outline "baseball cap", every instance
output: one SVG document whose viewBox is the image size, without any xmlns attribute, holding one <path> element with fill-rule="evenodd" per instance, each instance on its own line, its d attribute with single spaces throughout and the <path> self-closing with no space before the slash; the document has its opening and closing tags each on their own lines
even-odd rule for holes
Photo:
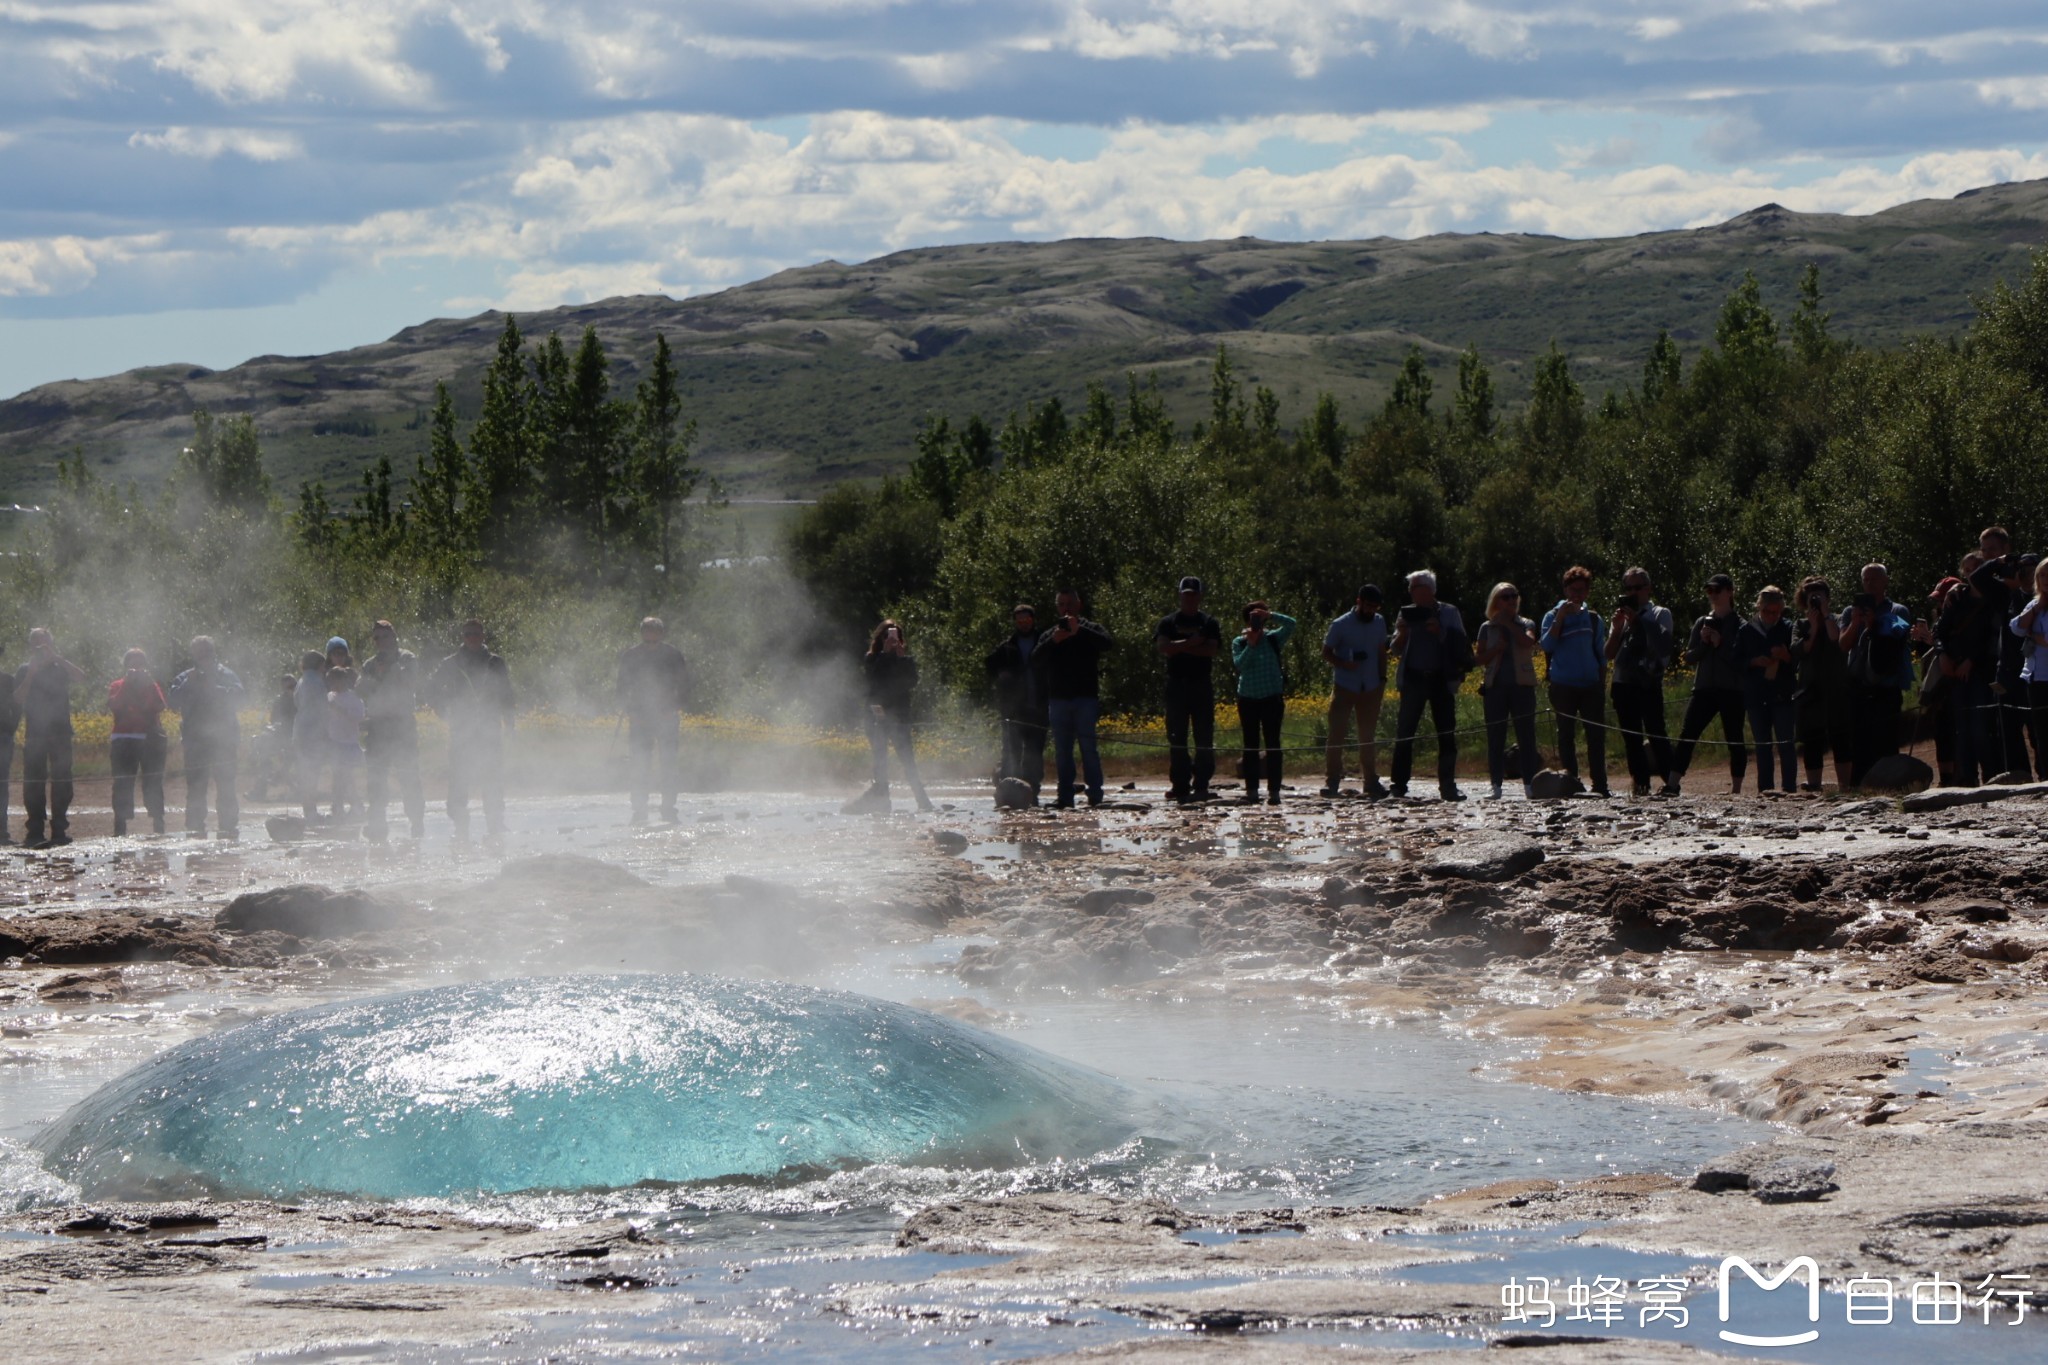
<svg viewBox="0 0 2048 1365">
<path fill-rule="evenodd" d="M 326 646 L 326 651 L 331 653 L 337 649 L 349 651 L 349 645 L 345 638 L 336 636 L 329 639 Z"/>
<path fill-rule="evenodd" d="M 1379 604 L 1383 602 L 1383 593 L 1379 586 L 1375 584 L 1367 583 L 1360 588 L 1355 596 L 1371 603 Z"/>
<path fill-rule="evenodd" d="M 1718 573 L 1707 579 L 1706 586 L 1709 591 L 1720 590 L 1733 590 L 1735 585 L 1732 577 L 1724 573 Z"/>
<path fill-rule="evenodd" d="M 1198 577 L 1190 575 L 1182 577 L 1179 581 L 1178 592 L 1192 592 L 1201 593 L 1205 592 L 1203 581 Z"/>
</svg>

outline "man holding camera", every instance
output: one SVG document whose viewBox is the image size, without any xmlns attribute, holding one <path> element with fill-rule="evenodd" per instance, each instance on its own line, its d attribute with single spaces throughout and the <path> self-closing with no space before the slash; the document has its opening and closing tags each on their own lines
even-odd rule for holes
<svg viewBox="0 0 2048 1365">
<path fill-rule="evenodd" d="M 1047 701 L 1048 718 L 1054 745 L 1058 788 L 1056 805 L 1064 810 L 1074 807 L 1077 788 L 1074 748 L 1079 747 L 1088 805 L 1097 807 L 1103 800 L 1103 774 L 1098 752 L 1099 682 L 1101 659 L 1114 642 L 1104 627 L 1083 617 L 1080 594 L 1072 588 L 1060 590 L 1056 597 L 1057 621 L 1053 628 L 1042 634 L 1030 657 Z"/>
<path fill-rule="evenodd" d="M 1382 798 L 1388 793 L 1377 772 L 1375 732 L 1383 700 L 1388 626 L 1381 612 L 1382 592 L 1376 584 L 1366 584 L 1359 589 L 1353 609 L 1332 621 L 1323 641 L 1322 658 L 1333 667 L 1333 690 L 1327 721 L 1325 798 L 1339 795 L 1343 781 L 1348 734 L 1355 720 L 1361 784 L 1367 797 Z"/>
<path fill-rule="evenodd" d="M 662 820 L 672 824 L 678 820 L 679 768 L 679 716 L 688 704 L 688 667 L 684 655 L 667 640 L 667 628 L 661 617 L 647 616 L 639 624 L 640 643 L 619 653 L 615 691 L 627 725 L 627 763 L 632 825 L 648 824 L 652 788 L 660 788 Z"/>
<path fill-rule="evenodd" d="M 1986 777 L 2007 771 L 2030 777 L 2035 769 L 2028 750 L 2029 710 L 2022 673 L 2025 661 L 2023 642 L 2004 627 L 2032 595 L 2032 574 L 2038 559 L 2014 555 L 2010 535 L 2003 527 L 1992 526 L 1980 533 L 1979 549 L 1985 561 L 1969 578 L 1969 590 L 1979 601 L 1989 629 L 1980 665 L 1989 695 L 1985 712 L 1983 764 Z"/>
<path fill-rule="evenodd" d="M 1543 618 L 1540 643 L 1548 658 L 1549 699 L 1556 715 L 1560 766 L 1568 774 L 1577 777 L 1576 722 L 1584 718 L 1590 787 L 1597 796 L 1609 796 L 1605 757 L 1605 717 L 1603 695 L 1606 667 L 1607 623 L 1586 605 L 1593 577 L 1590 569 L 1576 564 L 1563 575 L 1563 597 Z"/>
<path fill-rule="evenodd" d="M 985 657 L 985 665 L 1001 727 L 1001 744 L 996 779 L 1017 778 L 1031 786 L 1031 803 L 1036 806 L 1042 784 L 1048 720 L 1045 698 L 1030 660 L 1040 638 L 1034 606 L 1019 602 L 1013 609 L 1013 632 Z"/>
<path fill-rule="evenodd" d="M 1395 683 L 1400 694 L 1392 768 L 1392 795 L 1405 797 L 1412 764 L 1414 738 L 1425 707 L 1431 711 L 1436 730 L 1440 796 L 1448 802 L 1465 799 L 1456 782 L 1455 691 L 1464 672 L 1469 668 L 1470 644 L 1457 607 L 1437 601 L 1437 579 L 1431 571 L 1419 570 L 1406 577 L 1411 602 L 1401 608 L 1389 652 L 1401 659 Z"/>
<path fill-rule="evenodd" d="M 1154 631 L 1155 648 L 1166 660 L 1165 716 L 1169 750 L 1170 800 L 1182 803 L 1208 801 L 1215 764 L 1212 664 L 1221 647 L 1220 623 L 1201 609 L 1205 589 L 1201 579 L 1189 575 L 1178 582 L 1178 609 L 1162 618 Z M 1188 746 L 1190 728 L 1193 733 L 1194 752 L 1191 759 Z"/>
<path fill-rule="evenodd" d="M 1670 610 L 1651 601 L 1651 577 L 1641 566 L 1632 566 L 1623 573 L 1622 590 L 1610 622 L 1604 653 L 1612 665 L 1611 696 L 1636 797 L 1648 797 L 1653 774 L 1664 781 L 1667 794 L 1671 792 L 1672 756 L 1665 715 L 1663 681 L 1675 648 L 1675 628 Z"/>
<path fill-rule="evenodd" d="M 1906 609 L 1888 598 L 1889 574 L 1885 564 L 1872 562 L 1861 569 L 1861 590 L 1840 616 L 1840 644 L 1848 658 L 1851 692 L 1851 727 L 1856 747 L 1852 782 L 1859 786 L 1876 760 L 1898 753 L 1902 692 L 1916 685 L 1910 641 L 1912 625 Z"/>
<path fill-rule="evenodd" d="M 203 634 L 189 641 L 190 667 L 177 675 L 168 691 L 168 706 L 180 714 L 185 786 L 185 824 L 188 837 L 203 838 L 206 830 L 209 782 L 218 818 L 217 839 L 231 842 L 238 838 L 239 798 L 236 776 L 239 736 L 239 706 L 246 691 L 238 676 L 219 662 L 215 641 Z"/>
</svg>

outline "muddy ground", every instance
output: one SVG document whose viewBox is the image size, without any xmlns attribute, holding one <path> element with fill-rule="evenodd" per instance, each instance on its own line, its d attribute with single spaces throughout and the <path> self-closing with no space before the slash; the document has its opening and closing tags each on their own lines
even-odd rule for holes
<svg viewBox="0 0 2048 1365">
<path fill-rule="evenodd" d="M 1091 1359 L 1334 1359 L 1336 1350 L 1271 1329 L 1369 1323 L 1465 1334 L 1451 1350 L 1522 1344 L 1487 1276 L 1403 1279 L 1402 1270 L 1460 1258 L 1430 1239 L 1456 1232 L 1556 1227 L 1577 1243 L 1699 1258 L 1699 1276 L 1730 1252 L 1760 1263 L 1811 1254 L 1827 1276 L 2048 1276 L 2048 1195 L 2039 1159 L 2048 1105 L 2048 794 L 1988 789 L 1970 802 L 1822 797 L 1379 803 L 1297 797 L 1281 808 L 1175 808 L 1135 791 L 1097 812 L 995 814 L 964 793 L 936 816 L 847 820 L 880 869 L 852 888 L 788 869 L 653 886 L 630 865 L 689 856 L 690 830 L 633 835 L 630 857 L 516 856 L 451 872 L 439 854 L 317 841 L 177 856 L 149 840 L 8 856 L 0 890 L 0 1011 L 14 1060 L 62 1046 L 61 1013 L 220 984 L 286 993 L 311 981 L 372 988 L 391 971 L 447 959 L 498 971 L 633 967 L 775 972 L 838 959 L 881 936 L 967 938 L 950 973 L 994 999 L 1076 989 L 1139 996 L 1319 996 L 1378 1017 L 1442 1020 L 1512 1044 L 1512 1074 L 1537 1085 L 1717 1108 L 1780 1124 L 1780 1138 L 1690 1173 L 1492 1186 L 1412 1207 L 1274 1210 L 1219 1219 L 1140 1201 L 1054 1194 L 936 1205 L 909 1218 L 902 1246 L 973 1260 L 918 1281 L 846 1286 L 836 1309 L 859 1321 L 1018 1297 L 1188 1330 L 1082 1354 Z M 500 1340 L 573 1293 L 618 1292 L 659 1277 L 669 1252 L 618 1224 L 549 1231 L 418 1211 L 220 1205 L 37 1209 L 0 1222 L 0 1311 L 25 1359 L 158 1359 L 151 1333 L 189 1331 L 195 1359 L 288 1350 L 341 1335 L 390 1343 Z M 1686 1359 L 1691 1347 L 1582 1333 L 1544 1348 L 1545 1361 Z M 455 1256 L 525 1273 L 412 1283 L 388 1272 Z M 928 1003 L 1000 1026 L 1000 1014 L 940 986 Z"/>
</svg>

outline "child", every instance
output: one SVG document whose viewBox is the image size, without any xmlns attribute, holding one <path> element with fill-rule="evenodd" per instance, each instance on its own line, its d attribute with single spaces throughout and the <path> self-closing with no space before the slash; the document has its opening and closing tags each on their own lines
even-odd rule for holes
<svg viewBox="0 0 2048 1365">
<path fill-rule="evenodd" d="M 338 823 L 346 817 L 360 814 L 360 775 L 365 761 L 360 739 L 367 706 L 355 691 L 356 675 L 352 668 L 338 667 L 328 671 L 326 678 L 328 688 L 326 714 L 327 734 L 334 772 L 332 820 Z"/>
</svg>

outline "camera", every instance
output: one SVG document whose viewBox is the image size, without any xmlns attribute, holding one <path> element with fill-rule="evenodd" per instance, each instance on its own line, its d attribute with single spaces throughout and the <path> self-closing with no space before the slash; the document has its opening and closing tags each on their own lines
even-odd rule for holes
<svg viewBox="0 0 2048 1365">
<path fill-rule="evenodd" d="M 1878 601 L 1875 595 L 1867 592 L 1859 592 L 1852 599 L 1852 609 L 1868 613 L 1874 613 L 1878 606 Z"/>
<path fill-rule="evenodd" d="M 1639 609 L 1639 605 L 1633 593 L 1623 593 L 1617 596 L 1615 603 L 1616 609 L 1633 612 Z"/>
<path fill-rule="evenodd" d="M 1411 603 L 1402 605 L 1399 609 L 1399 615 L 1401 620 L 1412 625 L 1422 623 L 1432 618 L 1435 609 Z"/>
</svg>

